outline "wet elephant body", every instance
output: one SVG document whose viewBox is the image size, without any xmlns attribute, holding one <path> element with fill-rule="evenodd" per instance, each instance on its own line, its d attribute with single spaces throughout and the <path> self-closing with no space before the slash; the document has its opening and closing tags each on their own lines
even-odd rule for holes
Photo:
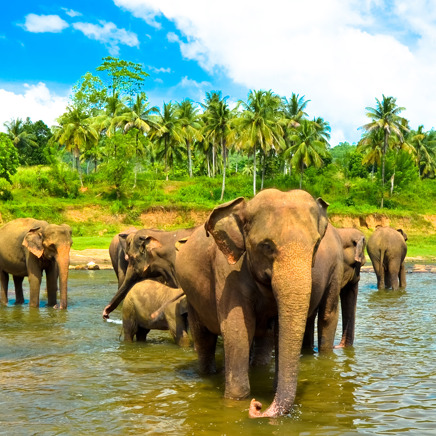
<svg viewBox="0 0 436 436">
<path fill-rule="evenodd" d="M 132 341 L 135 335 L 138 341 L 145 341 L 149 331 L 154 329 L 159 330 L 169 330 L 174 340 L 178 345 L 185 346 L 190 346 L 190 339 L 188 335 L 188 319 L 186 298 L 181 290 L 176 288 L 171 288 L 161 283 L 151 280 L 144 280 L 134 285 L 127 295 L 123 303 L 122 316 L 123 321 L 124 339 L 127 341 Z M 158 315 L 154 316 L 157 311 L 159 311 Z"/>
<path fill-rule="evenodd" d="M 404 261 L 407 253 L 407 236 L 402 229 L 395 230 L 389 227 L 378 227 L 368 240 L 367 248 L 368 254 L 372 262 L 377 279 L 377 286 L 379 290 L 388 289 L 392 288 L 394 290 L 406 288 L 406 273 Z"/>
<path fill-rule="evenodd" d="M 67 308 L 67 286 L 70 250 L 72 242 L 70 226 L 64 224 L 60 225 L 50 224 L 46 222 L 29 218 L 15 219 L 0 228 L 0 263 L 1 285 L 1 301 L 4 305 L 8 302 L 7 293 L 9 274 L 14 277 L 16 296 L 16 303 L 23 303 L 22 280 L 27 276 L 29 280 L 30 290 L 30 298 L 29 305 L 33 307 L 39 307 L 40 289 L 43 271 L 46 271 L 46 278 L 48 301 L 48 305 L 55 306 L 57 302 L 58 279 L 60 294 L 60 308 Z"/>
<path fill-rule="evenodd" d="M 225 360 L 225 398 L 245 398 L 250 392 L 248 374 L 250 350 L 254 338 L 266 333 L 271 319 L 277 317 L 278 322 L 277 357 L 277 388 L 273 402 L 265 412 L 260 412 L 261 404 L 253 400 L 250 407 L 250 417 L 271 417 L 285 414 L 290 411 L 295 397 L 299 359 L 309 306 L 312 280 L 311 273 L 314 255 L 327 227 L 326 204 L 321 200 L 315 201 L 308 193 L 299 190 L 284 192 L 268 188 L 247 202 L 241 198 L 215 208 L 205 224 L 206 232 L 201 228 L 196 230 L 179 250 L 176 260 L 177 278 L 187 297 L 190 326 L 198 354 L 200 370 L 206 374 L 215 371 L 215 349 L 217 337 L 220 333 L 223 339 Z"/>
</svg>

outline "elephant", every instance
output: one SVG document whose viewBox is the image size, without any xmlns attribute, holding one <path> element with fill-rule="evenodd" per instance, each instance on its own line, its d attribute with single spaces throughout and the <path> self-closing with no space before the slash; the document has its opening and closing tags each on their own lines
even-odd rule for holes
<svg viewBox="0 0 436 436">
<path fill-rule="evenodd" d="M 57 307 L 57 291 L 59 278 L 60 302 L 59 308 L 67 309 L 67 287 L 70 251 L 72 243 L 72 232 L 70 226 L 64 224 L 58 225 L 30 218 L 21 218 L 9 222 L 0 228 L 0 264 L 1 286 L 1 303 L 7 304 L 8 300 L 7 294 L 9 274 L 14 278 L 16 297 L 16 304 L 24 303 L 22 284 L 24 277 L 28 276 L 30 288 L 30 295 L 29 306 L 34 307 L 39 307 L 41 281 L 42 277 L 42 271 L 46 271 L 46 277 L 48 305 Z"/>
<path fill-rule="evenodd" d="M 151 229 L 142 229 L 135 232 L 118 234 L 120 241 L 125 240 L 126 246 L 125 250 L 128 263 L 123 283 L 119 287 L 117 292 L 107 306 L 103 309 L 103 318 L 108 319 L 110 314 L 121 302 L 125 297 L 133 285 L 139 281 L 146 279 L 154 279 L 174 288 L 178 287 L 174 269 L 176 250 L 176 242 L 187 237 L 192 233 L 194 229 L 182 229 L 175 231 L 166 231 Z"/>
<path fill-rule="evenodd" d="M 355 322 L 357 302 L 358 290 L 361 267 L 366 263 L 365 252 L 365 248 L 366 240 L 364 234 L 356 228 L 338 228 L 337 231 L 341 239 L 342 243 L 344 263 L 344 273 L 342 282 L 340 295 L 342 319 L 342 335 L 340 343 L 337 348 L 352 346 L 354 341 Z"/>
<path fill-rule="evenodd" d="M 315 320 L 317 317 L 318 333 L 318 349 L 319 353 L 332 351 L 334 346 L 334 341 L 339 315 L 339 299 L 344 273 L 344 253 L 342 247 L 342 241 L 336 229 L 329 223 L 324 237 L 321 242 L 317 251 L 315 261 L 312 270 L 312 289 L 310 301 L 310 309 L 308 315 L 305 334 L 303 342 L 303 348 L 313 350 L 314 344 L 314 330 Z"/>
<path fill-rule="evenodd" d="M 128 264 L 125 251 L 126 247 L 126 241 L 125 237 L 120 237 L 120 234 L 127 235 L 135 232 L 139 229 L 132 227 L 119 234 L 115 235 L 111 241 L 109 248 L 109 253 L 112 265 L 118 280 L 118 287 L 120 287 L 124 281 L 127 268 Z"/>
<path fill-rule="evenodd" d="M 377 227 L 374 233 L 368 238 L 367 251 L 375 271 L 377 278 L 377 286 L 379 290 L 388 289 L 398 290 L 399 288 L 406 289 L 406 273 L 404 261 L 407 253 L 407 236 L 402 229 L 395 230 L 389 227 Z"/>
<path fill-rule="evenodd" d="M 186 297 L 180 289 L 169 287 L 153 280 L 144 280 L 135 284 L 128 293 L 123 302 L 122 315 L 124 335 L 124 340 L 131 342 L 136 334 L 137 341 L 146 341 L 147 335 L 151 329 L 164 330 L 169 330 L 176 344 L 183 346 L 189 346 L 191 342 L 188 333 L 188 327 L 187 306 Z"/>
<path fill-rule="evenodd" d="M 225 398 L 242 399 L 248 396 L 250 391 L 249 374 L 250 349 L 254 339 L 265 335 L 269 328 L 271 319 L 277 317 L 276 382 L 275 397 L 266 411 L 261 411 L 262 405 L 254 399 L 250 403 L 249 416 L 253 418 L 262 417 L 275 417 L 289 413 L 295 398 L 300 354 L 309 309 L 312 286 L 312 269 L 317 249 L 327 229 L 327 204 L 321 199 L 316 200 L 307 192 L 300 190 L 282 192 L 276 189 L 265 189 L 248 201 L 241 197 L 216 207 L 209 216 L 203 228 L 197 228 L 178 249 L 175 266 L 176 278 L 187 297 L 189 324 L 197 352 L 200 372 L 208 374 L 215 372 L 215 351 L 218 334 L 223 337 L 225 368 Z"/>
</svg>

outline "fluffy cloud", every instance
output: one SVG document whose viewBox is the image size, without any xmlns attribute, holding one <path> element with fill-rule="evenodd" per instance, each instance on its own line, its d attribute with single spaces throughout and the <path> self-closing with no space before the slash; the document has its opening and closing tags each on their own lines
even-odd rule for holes
<svg viewBox="0 0 436 436">
<path fill-rule="evenodd" d="M 57 15 L 38 15 L 31 13 L 26 16 L 23 26 L 27 31 L 34 33 L 45 33 L 43 32 L 59 33 L 70 25 Z"/>
<path fill-rule="evenodd" d="M 83 14 L 79 12 L 72 9 L 62 8 L 67 15 L 71 17 L 75 17 L 80 16 Z"/>
<path fill-rule="evenodd" d="M 139 41 L 136 34 L 127 30 L 118 28 L 114 23 L 110 22 L 100 21 L 100 24 L 96 24 L 81 22 L 74 23 L 72 26 L 83 33 L 87 37 L 101 42 L 107 45 L 109 50 L 110 54 L 115 56 L 119 54 L 119 45 L 121 44 L 133 47 L 139 47 Z"/>
<path fill-rule="evenodd" d="M 408 109 L 402 114 L 411 121 L 412 127 L 423 123 L 428 130 L 435 124 L 434 116 L 436 104 L 436 65 L 433 60 L 436 47 L 436 3 L 428 0 L 368 0 L 363 2 L 356 0 L 270 0 L 267 5 L 250 1 L 223 0 L 213 3 L 196 0 L 177 2 L 169 0 L 113 0 L 116 4 L 157 27 L 162 17 L 172 21 L 179 32 L 167 35 L 170 41 L 179 44 L 182 55 L 187 59 L 194 60 L 211 74 L 224 73 L 235 83 L 250 89 L 270 89 L 286 97 L 295 92 L 311 100 L 308 109 L 310 114 L 323 116 L 332 125 L 332 143 L 342 139 L 357 140 L 361 135 L 356 129 L 366 122 L 365 107 L 373 105 L 382 94 L 395 96 L 399 105 Z"/>
<path fill-rule="evenodd" d="M 11 92 L 4 89 L 0 89 L 0 100 L 2 103 L 0 106 L 0 130 L 4 130 L 3 122 L 12 120 L 11 118 L 21 118 L 24 120 L 27 116 L 34 122 L 40 120 L 44 121 L 49 127 L 56 124 L 56 118 L 60 116 L 65 110 L 68 100 L 68 96 L 59 96 L 49 90 L 44 82 L 40 82 L 35 85 L 24 84 L 22 92 L 20 93 Z"/>
</svg>

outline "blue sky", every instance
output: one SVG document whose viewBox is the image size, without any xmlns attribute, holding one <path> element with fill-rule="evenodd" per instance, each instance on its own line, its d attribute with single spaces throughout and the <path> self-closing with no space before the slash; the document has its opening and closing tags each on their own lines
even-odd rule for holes
<svg viewBox="0 0 436 436">
<path fill-rule="evenodd" d="M 332 127 L 332 145 L 345 140 L 355 142 L 361 137 L 358 128 L 366 122 L 365 106 L 373 106 L 381 94 L 396 96 L 398 105 L 406 107 L 403 114 L 415 129 L 422 123 L 427 131 L 436 125 L 436 0 L 304 0 L 271 0 L 264 2 L 240 0 L 213 2 L 194 0 L 123 0 L 83 1 L 22 0 L 18 5 L 8 1 L 2 8 L 0 23 L 0 125 L 12 118 L 29 116 L 34 122 L 42 118 L 50 127 L 65 109 L 73 85 L 88 71 L 94 73 L 104 57 L 110 55 L 142 64 L 149 75 L 145 88 L 151 104 L 161 107 L 163 102 L 180 101 L 185 98 L 203 102 L 207 91 L 219 90 L 233 102 L 246 98 L 250 89 L 269 89 L 288 98 L 293 91 L 311 100 L 307 108 L 310 117 L 322 116 Z"/>
</svg>

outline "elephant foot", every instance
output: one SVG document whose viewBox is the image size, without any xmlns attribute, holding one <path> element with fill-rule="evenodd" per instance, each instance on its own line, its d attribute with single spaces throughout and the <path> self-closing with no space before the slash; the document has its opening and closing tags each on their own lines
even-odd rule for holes
<svg viewBox="0 0 436 436">
<path fill-rule="evenodd" d="M 342 342 L 340 343 L 339 344 L 334 346 L 333 348 L 336 349 L 345 348 L 345 343 Z"/>
</svg>

